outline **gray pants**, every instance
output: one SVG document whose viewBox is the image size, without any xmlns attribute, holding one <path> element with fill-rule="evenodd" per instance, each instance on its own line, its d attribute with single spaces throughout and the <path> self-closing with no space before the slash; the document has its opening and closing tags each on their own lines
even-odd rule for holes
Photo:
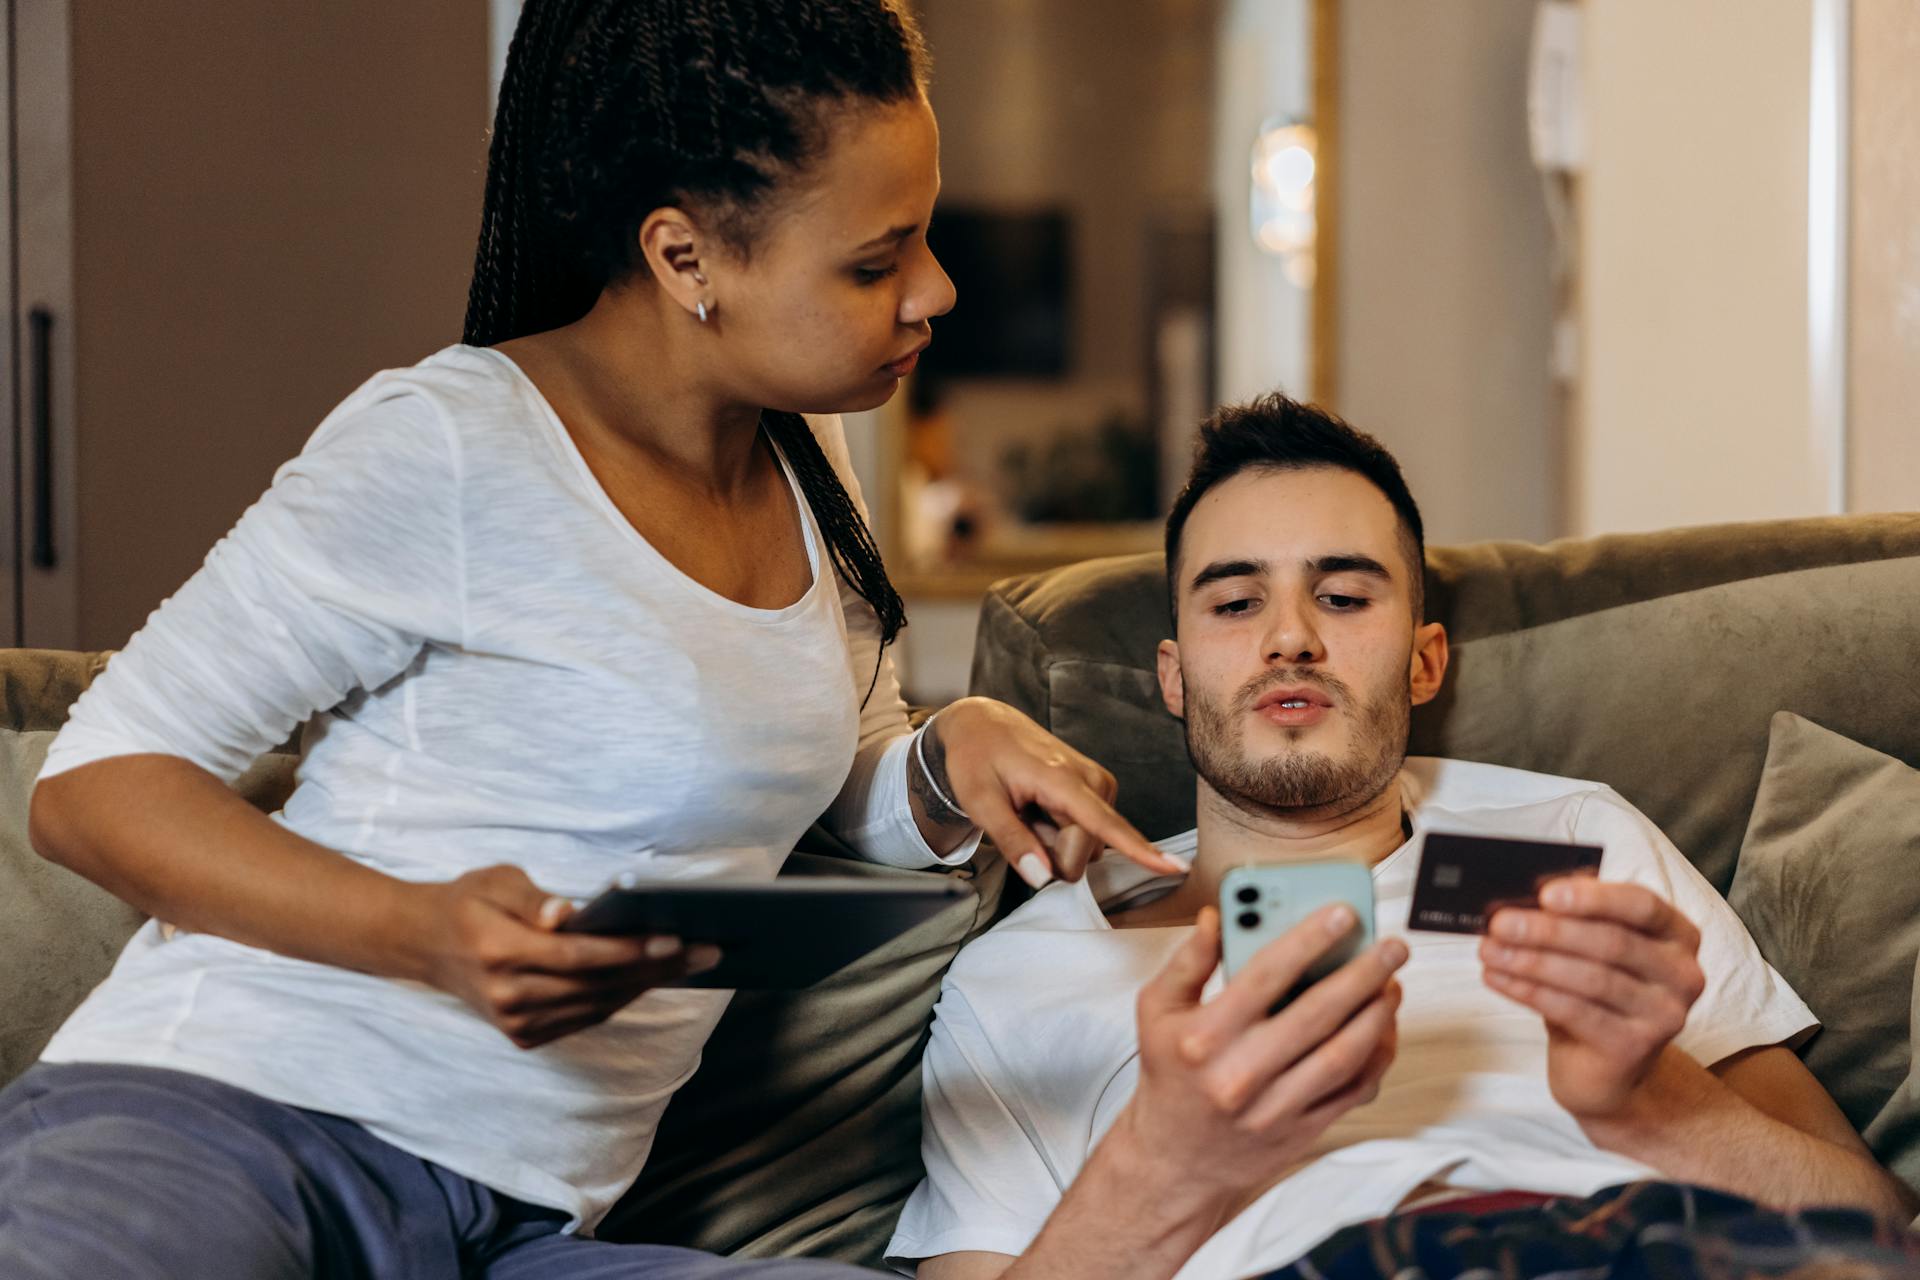
<svg viewBox="0 0 1920 1280">
<path fill-rule="evenodd" d="M 0 1093 L 0 1276 L 10 1280 L 175 1280 L 275 1280 L 298 1277 L 389 1280 L 704 1280 L 741 1276 L 781 1280 L 854 1280 L 874 1273 L 823 1261 L 741 1261 L 665 1246 L 616 1244 L 561 1234 L 566 1214 L 516 1201 L 380 1141 L 349 1120 L 290 1107 L 196 1075 L 139 1067 L 41 1064 Z"/>
</svg>

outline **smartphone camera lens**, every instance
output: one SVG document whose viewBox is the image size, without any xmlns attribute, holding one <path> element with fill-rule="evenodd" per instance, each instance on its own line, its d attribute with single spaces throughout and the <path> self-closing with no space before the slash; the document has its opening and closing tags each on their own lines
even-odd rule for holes
<svg viewBox="0 0 1920 1280">
<path fill-rule="evenodd" d="M 1241 928 L 1251 930 L 1259 927 L 1261 920 L 1260 914 L 1255 911 L 1245 911 L 1238 915 L 1236 922 Z"/>
<path fill-rule="evenodd" d="M 1235 896 L 1238 902 L 1247 905 L 1256 904 L 1260 898 L 1260 891 L 1256 887 L 1248 885 L 1238 889 Z"/>
</svg>

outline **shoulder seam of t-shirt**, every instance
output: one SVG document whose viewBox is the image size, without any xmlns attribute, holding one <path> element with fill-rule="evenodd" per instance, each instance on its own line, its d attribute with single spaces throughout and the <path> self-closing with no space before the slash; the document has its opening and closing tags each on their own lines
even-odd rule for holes
<svg viewBox="0 0 1920 1280">
<path fill-rule="evenodd" d="M 455 612 L 461 648 L 470 648 L 465 500 L 466 477 L 463 445 L 450 408 L 430 384 L 412 377 L 414 369 L 384 370 L 353 393 L 320 424 L 300 452 L 275 471 L 276 484 L 282 471 L 299 463 L 302 458 L 323 445 L 356 419 L 384 412 L 406 416 L 417 406 L 437 429 L 453 483 L 453 492 L 449 495 L 451 508 Z"/>
<path fill-rule="evenodd" d="M 1580 829 L 1580 824 L 1588 799 L 1594 794 L 1593 789 L 1589 788 L 1578 793 L 1570 820 L 1570 833 L 1576 836 Z"/>
<path fill-rule="evenodd" d="M 453 545 L 455 554 L 456 604 L 461 648 L 470 648 L 469 609 L 465 492 L 466 486 L 464 448 L 450 408 L 424 386 L 405 382 L 392 399 L 401 400 L 416 397 L 426 404 L 438 425 L 447 453 L 454 486 L 452 497 Z"/>
<path fill-rule="evenodd" d="M 420 398 L 432 412 L 446 447 L 453 481 L 452 510 L 456 604 L 461 647 L 470 648 L 468 556 L 465 495 L 466 487 L 465 452 L 460 433 L 455 426 L 451 409 L 426 387 L 413 383 L 404 383 L 392 399 Z"/>
<path fill-rule="evenodd" d="M 1597 794 L 1609 799 L 1625 817 L 1643 824 L 1651 834 L 1642 847 L 1648 856 L 1647 862 L 1659 876 L 1661 885 L 1660 896 L 1670 903 L 1677 903 L 1678 891 L 1672 869 L 1661 851 L 1662 843 L 1672 848 L 1674 856 L 1684 862 L 1687 857 L 1661 827 L 1608 784 L 1597 783 L 1581 794 L 1573 819 L 1574 834 L 1578 837 L 1587 802 Z"/>
</svg>

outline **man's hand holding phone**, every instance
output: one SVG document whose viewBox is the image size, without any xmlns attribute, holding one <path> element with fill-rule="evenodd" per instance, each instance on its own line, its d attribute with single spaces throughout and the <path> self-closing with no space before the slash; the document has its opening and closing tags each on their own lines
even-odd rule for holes
<svg viewBox="0 0 1920 1280">
<path fill-rule="evenodd" d="M 503 865 L 478 869 L 443 884 L 422 885 L 424 927 L 418 933 L 420 979 L 462 1000 L 522 1048 L 534 1048 L 606 1020 L 651 988 L 670 983 L 718 963 L 719 952 L 711 946 L 687 945 L 670 936 L 606 936 L 556 931 L 573 910 L 570 902 L 544 894 L 518 867 Z"/>
<path fill-rule="evenodd" d="M 1221 917 L 1210 906 L 1160 973 L 1144 987 L 1136 1004 L 1141 1054 L 1139 1086 L 1114 1128 L 1114 1137 L 1163 1167 L 1179 1170 L 1183 1189 L 1211 1195 L 1219 1205 L 1236 1207 L 1285 1172 L 1337 1118 L 1373 1097 L 1396 1049 L 1395 1016 L 1401 992 L 1392 975 L 1407 959 L 1406 943 L 1394 938 L 1375 944 L 1276 1012 L 1275 1005 L 1358 926 L 1352 907 L 1340 903 L 1319 910 L 1257 952 L 1212 1000 L 1202 1003 L 1202 991 L 1221 959 Z"/>
</svg>

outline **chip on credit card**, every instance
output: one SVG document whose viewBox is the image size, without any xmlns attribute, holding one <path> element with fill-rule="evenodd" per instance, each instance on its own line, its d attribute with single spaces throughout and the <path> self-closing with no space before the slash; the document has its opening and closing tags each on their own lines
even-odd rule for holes
<svg viewBox="0 0 1920 1280">
<path fill-rule="evenodd" d="M 1571 874 L 1597 875 L 1603 852 L 1599 846 L 1429 832 L 1426 836 L 1410 909 L 1409 928 L 1456 933 L 1485 933 L 1491 915 L 1503 907 L 1537 908 L 1540 888 L 1552 879 Z"/>
</svg>

